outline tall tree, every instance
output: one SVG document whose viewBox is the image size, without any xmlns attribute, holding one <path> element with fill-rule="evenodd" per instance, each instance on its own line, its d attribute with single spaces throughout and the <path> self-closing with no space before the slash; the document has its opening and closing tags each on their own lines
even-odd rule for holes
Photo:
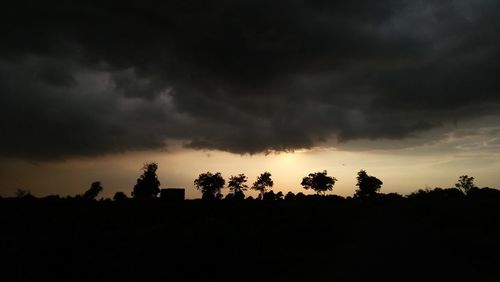
<svg viewBox="0 0 500 282">
<path fill-rule="evenodd" d="M 462 191 L 465 194 L 467 194 L 471 189 L 476 188 L 477 188 L 474 183 L 474 177 L 470 177 L 467 175 L 463 175 L 459 177 L 458 181 L 455 185 L 455 187 Z"/>
<path fill-rule="evenodd" d="M 194 180 L 194 184 L 196 188 L 202 192 L 202 199 L 210 200 L 222 198 L 221 189 L 225 186 L 225 181 L 220 172 L 213 174 L 210 172 L 200 174 L 198 178 Z"/>
<path fill-rule="evenodd" d="M 98 181 L 92 183 L 90 188 L 83 194 L 83 199 L 92 200 L 94 200 L 103 189 L 100 182 Z"/>
<path fill-rule="evenodd" d="M 304 177 L 301 183 L 304 189 L 312 189 L 318 194 L 323 193 L 321 194 L 325 195 L 327 191 L 331 191 L 336 181 L 339 181 L 334 177 L 329 176 L 328 177 L 326 169 L 322 172 L 311 173 L 306 177 Z"/>
<path fill-rule="evenodd" d="M 237 200 L 242 200 L 246 197 L 245 196 L 243 191 L 246 191 L 248 187 L 245 183 L 246 183 L 248 179 L 247 178 L 244 174 L 240 174 L 236 176 L 232 176 L 229 178 L 228 187 L 233 195 L 234 195 L 232 199 Z"/>
<path fill-rule="evenodd" d="M 267 172 L 265 172 L 258 176 L 256 180 L 251 188 L 260 192 L 260 199 L 263 199 L 263 197 L 266 191 L 267 191 L 267 187 L 272 187 L 274 183 L 272 179 L 271 178 L 271 173 Z"/>
<path fill-rule="evenodd" d="M 369 176 L 366 172 L 365 170 L 360 170 L 358 173 L 356 186 L 360 188 L 356 190 L 355 197 L 360 198 L 369 198 L 375 196 L 380 189 L 383 184 L 383 182 L 377 178 L 373 176 Z"/>
<path fill-rule="evenodd" d="M 139 199 L 149 199 L 157 197 L 157 196 L 160 191 L 160 182 L 158 179 L 156 172 L 158 168 L 157 163 L 147 163 L 143 166 L 142 171 L 143 169 L 143 173 L 137 180 L 137 184 L 134 186 L 132 194 L 133 197 Z"/>
</svg>

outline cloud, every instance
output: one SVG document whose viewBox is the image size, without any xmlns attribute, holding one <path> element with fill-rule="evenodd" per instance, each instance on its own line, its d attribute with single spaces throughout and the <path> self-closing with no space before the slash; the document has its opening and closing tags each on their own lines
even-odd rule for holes
<svg viewBox="0 0 500 282">
<path fill-rule="evenodd" d="M 74 1 L 62 4 L 57 1 L 17 1 L 6 6 L 0 21 L 0 30 L 3 43 L 0 47 L 0 130 L 5 134 L 0 140 L 0 155 L 30 159 L 59 159 L 77 156 L 162 148 L 172 140 L 182 140 L 188 148 L 214 149 L 238 153 L 252 153 L 298 149 L 339 142 L 341 146 L 354 140 L 406 140 L 447 124 L 465 121 L 498 113 L 500 82 L 500 21 L 497 17 L 500 7 L 496 1 L 338 1 L 188 1 Z"/>
</svg>

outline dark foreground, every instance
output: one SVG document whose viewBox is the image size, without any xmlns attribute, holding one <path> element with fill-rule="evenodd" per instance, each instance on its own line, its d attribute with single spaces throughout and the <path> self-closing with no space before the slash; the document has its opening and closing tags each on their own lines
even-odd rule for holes
<svg viewBox="0 0 500 282">
<path fill-rule="evenodd" d="M 97 202 L 0 200 L 0 215 L 1 281 L 259 281 L 421 281 L 500 281 L 500 199 L 471 199 L 463 198 L 437 201 L 416 201 L 404 200 L 363 203 L 352 200 L 339 201 L 267 202 L 256 201 L 234 202 L 224 201 L 209 203 L 198 201 L 188 201 L 177 203 Z"/>
</svg>

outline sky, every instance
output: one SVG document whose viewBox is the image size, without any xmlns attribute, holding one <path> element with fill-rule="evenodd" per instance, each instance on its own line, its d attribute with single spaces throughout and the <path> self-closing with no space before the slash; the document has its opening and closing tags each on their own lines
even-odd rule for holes
<svg viewBox="0 0 500 282">
<path fill-rule="evenodd" d="M 17 189 L 25 189 L 38 196 L 51 194 L 72 195 L 85 192 L 93 181 L 102 181 L 106 198 L 118 191 L 130 192 L 145 162 L 158 162 L 161 187 L 185 187 L 189 198 L 200 197 L 192 182 L 202 171 L 222 172 L 224 177 L 245 172 L 251 184 L 260 172 L 272 172 L 276 191 L 301 191 L 300 180 L 310 172 L 326 170 L 338 179 L 332 193 L 346 196 L 354 194 L 356 172 L 362 169 L 384 181 L 382 192 L 408 193 L 425 187 L 452 187 L 461 174 L 474 175 L 478 186 L 500 187 L 500 78 L 500 2 L 492 0 L 407 1 L 403 0 L 357 1 L 265 1 L 261 0 L 221 1 L 186 0 L 182 1 L 38 1 L 19 0 L 4 5 L 0 14 L 0 133 L 0 196 L 12 196 Z"/>
</svg>

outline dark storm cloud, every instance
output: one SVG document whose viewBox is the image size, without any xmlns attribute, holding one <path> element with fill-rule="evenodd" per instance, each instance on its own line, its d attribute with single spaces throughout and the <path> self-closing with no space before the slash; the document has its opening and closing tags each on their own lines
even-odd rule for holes
<svg viewBox="0 0 500 282">
<path fill-rule="evenodd" d="M 290 150 L 309 147 L 333 140 L 344 142 L 356 139 L 403 139 L 445 124 L 498 113 L 500 82 L 500 4 L 496 1 L 227 1 L 31 1 L 18 1 L 3 8 L 0 19 L 0 105 L 1 155 L 34 159 L 49 159 L 135 150 L 161 148 L 170 140 L 183 140 L 188 147 L 200 149 L 218 149 L 238 153 L 253 153 L 271 150 Z"/>
</svg>

